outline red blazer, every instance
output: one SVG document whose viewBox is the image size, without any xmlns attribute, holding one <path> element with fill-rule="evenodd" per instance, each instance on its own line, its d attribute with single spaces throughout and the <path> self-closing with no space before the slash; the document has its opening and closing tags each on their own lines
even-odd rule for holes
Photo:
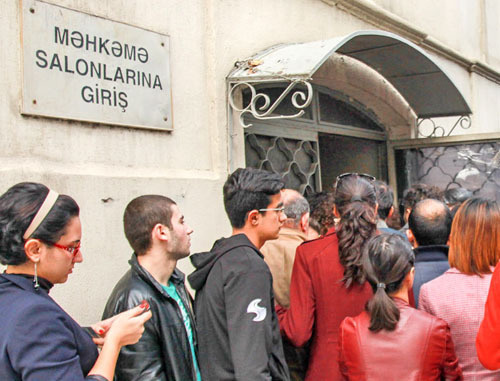
<svg viewBox="0 0 500 381">
<path fill-rule="evenodd" d="M 337 236 L 333 227 L 324 237 L 301 244 L 297 249 L 291 280 L 290 291 L 290 306 L 288 310 L 278 307 L 281 332 L 296 346 L 303 346 L 312 336 L 312 343 L 309 364 L 306 379 L 314 381 L 325 380 L 331 381 L 340 380 L 340 374 L 336 360 L 338 356 L 338 334 L 340 324 L 345 317 L 358 315 L 364 308 L 366 302 L 372 295 L 372 289 L 366 281 L 362 286 L 356 283 L 347 290 L 342 281 L 344 269 L 339 260 Z"/>
<path fill-rule="evenodd" d="M 339 365 L 344 380 L 359 381 L 363 380 L 380 381 L 403 380 L 407 381 L 420 380 L 463 380 L 462 372 L 457 360 L 449 327 L 445 321 L 411 307 L 404 300 L 394 298 L 400 312 L 400 319 L 394 331 L 383 330 L 376 333 L 369 331 L 370 318 L 366 310 L 354 318 L 346 318 L 342 323 L 340 329 L 339 356 Z"/>
<path fill-rule="evenodd" d="M 476 346 L 478 358 L 484 367 L 491 370 L 500 369 L 500 262 L 496 267 L 492 276 L 489 291 L 485 305 L 484 318 L 480 325 L 476 340 Z"/>
</svg>

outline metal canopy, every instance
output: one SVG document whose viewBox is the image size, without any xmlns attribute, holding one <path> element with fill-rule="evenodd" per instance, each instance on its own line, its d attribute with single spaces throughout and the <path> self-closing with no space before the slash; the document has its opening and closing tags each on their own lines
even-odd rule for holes
<svg viewBox="0 0 500 381">
<path fill-rule="evenodd" d="M 375 31 L 359 31 L 343 37 L 305 43 L 277 45 L 258 53 L 249 59 L 236 63 L 236 68 L 228 76 L 228 81 L 233 83 L 238 82 L 251 83 L 282 80 L 289 81 L 309 81 L 322 64 L 335 52 L 353 57 L 373 68 L 389 81 L 407 101 L 419 118 L 428 118 L 471 114 L 471 110 L 454 84 L 438 65 L 420 48 L 408 40 L 389 32 Z"/>
</svg>

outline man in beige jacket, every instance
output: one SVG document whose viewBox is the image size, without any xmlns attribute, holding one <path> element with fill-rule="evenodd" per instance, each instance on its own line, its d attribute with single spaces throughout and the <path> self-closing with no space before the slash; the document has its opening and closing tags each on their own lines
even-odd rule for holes
<svg viewBox="0 0 500 381">
<path fill-rule="evenodd" d="M 292 271 L 296 249 L 300 244 L 306 240 L 306 236 L 309 224 L 309 205 L 306 199 L 297 191 L 290 189 L 286 189 L 282 191 L 282 196 L 284 211 L 287 217 L 280 231 L 278 239 L 272 240 L 268 240 L 261 249 L 262 254 L 264 255 L 265 261 L 269 267 L 273 277 L 273 289 L 277 303 L 284 307 L 289 308 L 289 290 Z"/>
<path fill-rule="evenodd" d="M 261 251 L 264 256 L 265 261 L 269 267 L 273 278 L 273 289 L 276 302 L 287 308 L 289 307 L 289 291 L 292 271 L 296 249 L 301 243 L 305 241 L 309 225 L 309 205 L 306 199 L 297 191 L 290 189 L 286 189 L 282 191 L 282 199 L 285 213 L 287 217 L 280 231 L 278 239 L 273 240 L 269 240 L 262 246 Z M 307 348 L 295 348 L 285 339 L 283 339 L 283 347 L 287 364 L 289 368 L 291 380 L 303 380 L 307 369 L 307 364 L 308 352 Z"/>
</svg>

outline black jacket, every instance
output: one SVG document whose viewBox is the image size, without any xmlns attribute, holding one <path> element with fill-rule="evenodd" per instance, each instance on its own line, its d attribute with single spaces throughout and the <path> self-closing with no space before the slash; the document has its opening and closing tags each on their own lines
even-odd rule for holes
<svg viewBox="0 0 500 381">
<path fill-rule="evenodd" d="M 285 362 L 277 318 L 274 308 L 274 301 L 272 285 L 272 276 L 259 251 L 243 233 L 226 239 L 218 240 L 210 252 L 191 255 L 191 260 L 196 269 L 188 278 L 192 287 L 197 291 L 194 304 L 197 323 L 199 346 L 199 362 L 202 378 L 209 381 L 240 380 L 289 380 L 288 370 Z"/>
<path fill-rule="evenodd" d="M 144 268 L 140 266 L 134 253 L 130 262 L 131 268 L 118 282 L 109 298 L 103 314 L 103 320 L 140 304 L 144 299 L 149 302 L 153 316 L 145 325 L 145 330 L 139 342 L 122 348 L 117 363 L 115 375 L 115 381 L 151 380 L 160 381 L 173 380 L 184 381 L 196 379 L 190 347 L 181 312 L 177 304 L 166 292 L 162 287 Z M 175 268 L 170 280 L 175 286 L 191 318 L 196 349 L 196 339 L 194 319 L 191 308 L 191 301 L 184 284 L 184 274 Z"/>
</svg>

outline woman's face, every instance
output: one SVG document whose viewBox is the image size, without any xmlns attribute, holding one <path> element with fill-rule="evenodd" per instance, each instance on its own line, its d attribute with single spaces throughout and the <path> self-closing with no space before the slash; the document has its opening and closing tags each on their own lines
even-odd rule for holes
<svg viewBox="0 0 500 381">
<path fill-rule="evenodd" d="M 66 282 L 68 277 L 72 272 L 75 263 L 80 263 L 83 259 L 82 254 L 80 250 L 71 253 L 65 249 L 54 246 L 50 246 L 44 244 L 38 265 L 37 266 L 38 275 L 46 279 L 54 284 Z M 65 229 L 65 232 L 56 243 L 61 246 L 73 248 L 79 246 L 81 238 L 81 223 L 79 217 L 75 216 L 69 221 Z"/>
</svg>

